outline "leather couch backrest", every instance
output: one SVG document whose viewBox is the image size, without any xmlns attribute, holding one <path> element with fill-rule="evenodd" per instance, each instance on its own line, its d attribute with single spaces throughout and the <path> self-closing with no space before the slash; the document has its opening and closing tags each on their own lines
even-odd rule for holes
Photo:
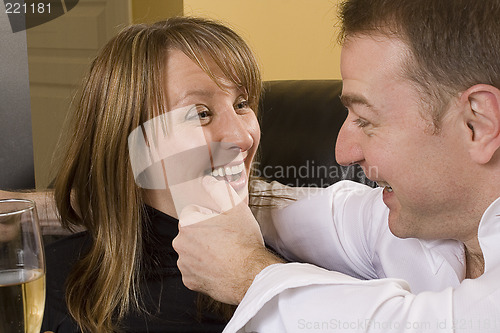
<svg viewBox="0 0 500 333">
<path fill-rule="evenodd" d="M 374 186 L 373 182 L 367 179 L 361 168 L 357 165 L 346 167 L 338 165 L 335 159 L 335 144 L 338 133 L 347 115 L 347 111 L 340 101 L 339 97 L 341 93 L 342 85 L 341 80 L 288 80 L 286 81 L 270 81 L 264 82 L 264 90 L 259 109 L 259 118 L 261 125 L 261 140 L 260 151 L 256 161 L 254 169 L 255 175 L 266 179 L 270 181 L 275 180 L 287 185 L 294 186 L 326 187 L 342 179 L 348 179 Z"/>
</svg>

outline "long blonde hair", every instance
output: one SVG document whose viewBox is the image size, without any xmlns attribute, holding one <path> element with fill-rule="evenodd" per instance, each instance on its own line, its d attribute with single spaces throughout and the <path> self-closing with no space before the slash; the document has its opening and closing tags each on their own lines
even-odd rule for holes
<svg viewBox="0 0 500 333">
<path fill-rule="evenodd" d="M 251 51 L 245 42 L 232 30 L 217 22 L 200 18 L 176 17 L 150 25 L 133 25 L 125 29 L 107 43 L 92 63 L 90 70 L 77 100 L 61 165 L 55 180 L 55 199 L 62 221 L 67 228 L 82 226 L 88 230 L 92 239 L 90 250 L 74 266 L 66 282 L 66 300 L 70 313 L 84 332 L 97 332 L 104 333 L 118 330 L 120 320 L 132 309 L 141 309 L 141 299 L 138 286 L 142 275 L 141 267 L 143 246 L 142 240 L 146 233 L 143 229 L 144 207 L 143 192 L 136 186 L 130 164 L 127 139 L 131 131 L 147 120 L 165 112 L 164 68 L 168 49 L 179 49 L 194 61 L 217 82 L 217 78 L 210 71 L 204 59 L 211 59 L 220 67 L 226 77 L 247 90 L 251 106 L 256 111 L 261 91 L 261 81 L 259 68 Z"/>
</svg>

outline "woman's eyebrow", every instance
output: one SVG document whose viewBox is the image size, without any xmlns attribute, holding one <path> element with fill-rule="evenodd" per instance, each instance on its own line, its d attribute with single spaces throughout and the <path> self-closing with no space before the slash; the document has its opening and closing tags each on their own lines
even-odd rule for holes
<svg viewBox="0 0 500 333">
<path fill-rule="evenodd" d="M 189 97 L 193 96 L 196 97 L 209 97 L 213 96 L 213 92 L 202 89 L 195 89 L 191 90 L 188 90 L 182 94 L 180 98 L 179 97 L 179 101 L 182 101 Z"/>
<path fill-rule="evenodd" d="M 201 89 L 194 89 L 190 90 L 187 90 L 182 93 L 178 98 L 174 97 L 170 102 L 169 107 L 174 108 L 182 104 L 187 100 L 193 98 L 197 99 L 199 98 L 202 100 L 210 98 L 213 96 L 213 92 L 207 90 Z"/>
</svg>

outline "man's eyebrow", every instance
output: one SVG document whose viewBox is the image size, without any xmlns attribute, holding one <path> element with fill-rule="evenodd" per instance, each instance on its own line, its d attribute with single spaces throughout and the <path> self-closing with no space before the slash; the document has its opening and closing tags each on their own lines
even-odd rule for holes
<svg viewBox="0 0 500 333">
<path fill-rule="evenodd" d="M 371 105 L 365 97 L 359 95 L 343 94 L 339 97 L 344 106 L 348 107 L 355 104 L 361 104 L 366 106 L 369 108 L 374 109 L 373 105 Z"/>
</svg>

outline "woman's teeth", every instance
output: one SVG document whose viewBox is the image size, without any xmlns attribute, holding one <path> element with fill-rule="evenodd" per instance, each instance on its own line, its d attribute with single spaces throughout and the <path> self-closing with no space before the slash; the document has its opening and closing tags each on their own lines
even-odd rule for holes
<svg viewBox="0 0 500 333">
<path fill-rule="evenodd" d="M 210 173 L 211 176 L 218 178 L 226 177 L 228 181 L 234 180 L 238 179 L 244 169 L 244 164 L 242 163 L 239 165 L 233 166 L 229 166 L 216 168 L 212 171 Z"/>
</svg>

